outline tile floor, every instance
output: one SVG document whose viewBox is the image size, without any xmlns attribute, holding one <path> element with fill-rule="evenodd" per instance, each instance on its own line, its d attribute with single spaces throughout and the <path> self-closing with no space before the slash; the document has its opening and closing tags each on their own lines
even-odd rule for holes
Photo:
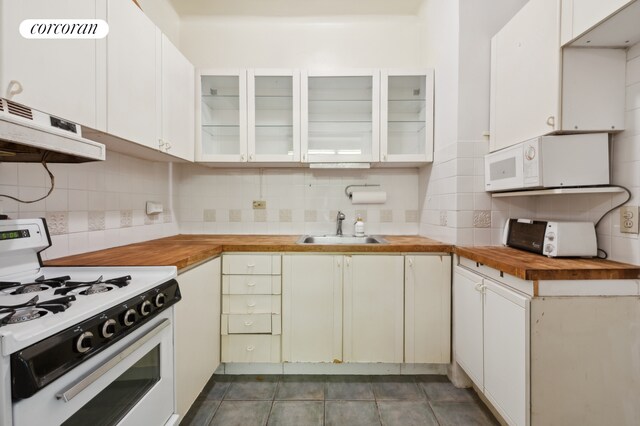
<svg viewBox="0 0 640 426">
<path fill-rule="evenodd" d="M 243 376 L 214 375 L 194 404 L 181 424 L 190 426 L 219 425 L 229 426 L 274 425 L 306 426 L 341 425 L 349 426 L 368 425 L 447 425 L 498 425 L 496 420 L 471 389 L 457 389 L 443 376 Z"/>
</svg>

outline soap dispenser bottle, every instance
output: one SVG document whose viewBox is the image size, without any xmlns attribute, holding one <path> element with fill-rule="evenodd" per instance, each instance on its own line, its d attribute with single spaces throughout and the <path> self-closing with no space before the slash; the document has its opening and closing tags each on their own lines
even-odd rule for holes
<svg viewBox="0 0 640 426">
<path fill-rule="evenodd" d="M 359 214 L 354 225 L 354 232 L 356 237 L 361 237 L 365 235 L 364 223 L 361 216 Z"/>
</svg>

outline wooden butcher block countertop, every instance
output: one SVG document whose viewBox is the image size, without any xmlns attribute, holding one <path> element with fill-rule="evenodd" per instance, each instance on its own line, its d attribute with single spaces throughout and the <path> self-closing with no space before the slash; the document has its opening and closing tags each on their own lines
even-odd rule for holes
<svg viewBox="0 0 640 426">
<path fill-rule="evenodd" d="M 508 247 L 496 246 L 470 247 L 456 246 L 455 251 L 458 255 L 525 280 L 578 280 L 601 279 L 640 279 L 640 266 L 600 259 L 562 258 L 550 258 L 540 255 Z"/>
<path fill-rule="evenodd" d="M 297 244 L 300 235 L 196 235 L 184 234 L 165 238 L 64 257 L 47 261 L 46 266 L 156 266 L 173 265 L 183 269 L 218 255 L 223 252 L 359 252 L 363 253 L 384 252 L 432 252 L 449 253 L 453 251 L 453 246 L 423 237 L 413 236 L 384 236 L 389 244 L 355 245 L 333 245 Z"/>
</svg>

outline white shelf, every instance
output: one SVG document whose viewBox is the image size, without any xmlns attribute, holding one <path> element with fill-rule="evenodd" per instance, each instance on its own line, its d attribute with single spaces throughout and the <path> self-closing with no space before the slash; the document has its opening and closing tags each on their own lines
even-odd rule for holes
<svg viewBox="0 0 640 426">
<path fill-rule="evenodd" d="M 621 193 L 626 192 L 623 188 L 617 187 L 582 187 L 580 188 L 561 188 L 538 190 L 533 190 L 509 192 L 494 193 L 490 195 L 494 198 L 528 196 L 559 195 L 564 194 L 585 194 L 608 193 Z"/>
</svg>

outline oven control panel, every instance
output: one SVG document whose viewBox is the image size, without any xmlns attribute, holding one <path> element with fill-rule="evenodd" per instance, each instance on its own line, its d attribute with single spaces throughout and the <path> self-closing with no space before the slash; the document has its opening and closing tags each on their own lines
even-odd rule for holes
<svg viewBox="0 0 640 426">
<path fill-rule="evenodd" d="M 123 303 L 112 307 L 74 326 L 11 355 L 12 396 L 13 400 L 28 398 L 88 358 L 102 351 L 180 300 L 181 296 L 177 280 L 170 280 Z"/>
</svg>

